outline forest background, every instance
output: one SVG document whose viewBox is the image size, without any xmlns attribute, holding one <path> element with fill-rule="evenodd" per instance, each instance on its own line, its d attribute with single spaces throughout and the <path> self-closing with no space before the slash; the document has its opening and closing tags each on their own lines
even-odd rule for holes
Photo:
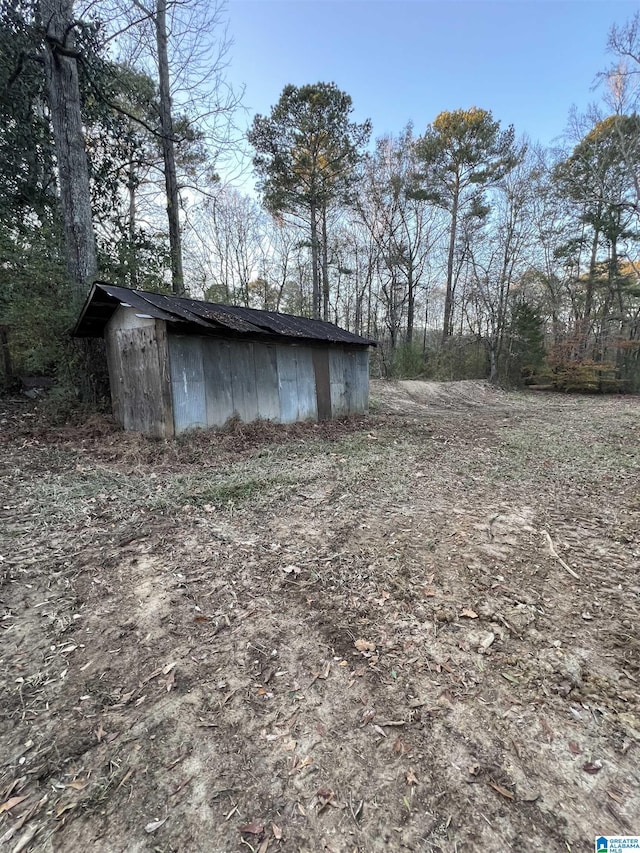
<svg viewBox="0 0 640 853">
<path fill-rule="evenodd" d="M 99 351 L 73 342 L 68 333 L 95 277 L 120 285 L 326 319 L 381 343 L 371 363 L 375 375 L 443 379 L 485 378 L 508 384 L 526 382 L 564 390 L 640 390 L 640 117 L 640 12 L 603 34 L 612 63 L 601 71 L 597 101 L 583 114 L 571 112 L 563 144 L 549 149 L 533 143 L 481 106 L 453 108 L 378 138 L 369 121 L 355 122 L 351 96 L 329 80 L 286 86 L 268 114 L 254 116 L 248 134 L 237 129 L 243 94 L 229 85 L 226 7 L 199 0 L 101 0 L 83 6 L 62 0 L 0 0 L 0 388 L 12 388 L 25 375 L 45 375 L 57 384 L 52 400 L 61 411 L 79 399 L 98 401 Z M 248 147 L 257 183 L 232 171 Z"/>
</svg>

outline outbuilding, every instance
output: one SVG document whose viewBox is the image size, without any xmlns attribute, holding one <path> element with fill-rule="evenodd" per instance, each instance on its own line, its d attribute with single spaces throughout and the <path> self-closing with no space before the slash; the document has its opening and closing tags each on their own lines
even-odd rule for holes
<svg viewBox="0 0 640 853">
<path fill-rule="evenodd" d="M 123 428 L 165 438 L 193 428 L 221 427 L 235 416 L 245 423 L 261 419 L 284 423 L 308 420 L 321 420 L 367 412 L 369 392 L 369 348 L 377 343 L 324 321 L 125 288 L 96 281 L 91 290 L 73 332 L 76 337 L 104 337 L 106 347 L 113 413 Z"/>
</svg>

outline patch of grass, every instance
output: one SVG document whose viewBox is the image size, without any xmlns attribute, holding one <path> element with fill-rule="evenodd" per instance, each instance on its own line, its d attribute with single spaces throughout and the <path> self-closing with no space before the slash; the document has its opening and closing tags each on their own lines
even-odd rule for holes
<svg viewBox="0 0 640 853">
<path fill-rule="evenodd" d="M 301 479 L 288 477 L 250 477 L 244 478 L 233 475 L 229 477 L 203 478 L 205 479 L 186 478 L 180 482 L 173 481 L 171 492 L 172 499 L 178 499 L 201 508 L 207 505 L 213 505 L 219 507 L 231 504 L 235 505 L 245 502 L 272 498 L 284 491 L 301 484 Z"/>
</svg>

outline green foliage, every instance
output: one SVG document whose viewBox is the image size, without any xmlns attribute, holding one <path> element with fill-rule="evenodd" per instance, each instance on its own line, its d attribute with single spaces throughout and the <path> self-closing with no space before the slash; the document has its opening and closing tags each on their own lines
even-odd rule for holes
<svg viewBox="0 0 640 853">
<path fill-rule="evenodd" d="M 429 361 L 433 366 L 432 378 L 437 381 L 453 381 L 475 379 L 486 379 L 488 374 L 486 350 L 482 342 L 473 337 L 453 337 L 448 339 L 444 345 L 440 343 L 432 348 L 428 354 Z"/>
<path fill-rule="evenodd" d="M 345 194 L 354 178 L 354 169 L 361 155 L 361 150 L 368 140 L 371 129 L 370 121 L 359 124 L 350 121 L 352 106 L 351 98 L 334 84 L 320 83 L 298 87 L 289 85 L 284 88 L 279 100 L 268 117 L 257 115 L 246 137 L 256 152 L 254 163 L 267 208 L 274 213 L 305 211 L 312 205 L 319 207 L 327 204 L 339 194 Z"/>
<path fill-rule="evenodd" d="M 0 226 L 0 323 L 8 328 L 9 345 L 15 374 L 25 373 L 55 375 L 57 365 L 65 362 L 64 334 L 71 324 L 74 313 L 71 289 L 66 283 L 66 271 L 61 251 L 61 239 L 59 233 L 46 228 L 33 230 L 30 234 L 24 233 L 17 238 Z"/>
<path fill-rule="evenodd" d="M 422 346 L 416 343 L 403 343 L 396 348 L 392 355 L 391 374 L 394 378 L 403 379 L 415 379 L 426 378 L 429 374 L 429 370 L 424 350 Z"/>
<path fill-rule="evenodd" d="M 526 302 L 517 302 L 512 309 L 510 323 L 507 332 L 509 343 L 509 353 L 508 378 L 516 383 L 522 381 L 528 382 L 538 372 L 545 358 L 544 320 L 538 311 Z"/>
</svg>

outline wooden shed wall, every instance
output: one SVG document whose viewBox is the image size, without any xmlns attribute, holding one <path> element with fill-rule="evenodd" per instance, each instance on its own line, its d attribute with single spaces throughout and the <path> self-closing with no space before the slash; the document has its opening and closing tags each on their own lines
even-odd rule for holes
<svg viewBox="0 0 640 853">
<path fill-rule="evenodd" d="M 195 335 L 167 334 L 166 323 L 136 313 L 133 308 L 118 307 L 105 332 L 114 415 L 124 428 L 166 438 L 191 428 L 221 427 L 232 417 L 239 417 L 244 423 L 262 419 L 285 423 L 367 412 L 369 387 L 368 349 L 334 344 L 303 345 L 228 339 Z"/>
<path fill-rule="evenodd" d="M 173 422 L 168 367 L 168 351 L 165 322 L 138 317 L 132 309 L 119 308 L 108 324 L 105 337 L 113 412 L 115 417 L 125 430 L 138 431 L 158 437 L 167 437 L 173 435 Z"/>
</svg>

